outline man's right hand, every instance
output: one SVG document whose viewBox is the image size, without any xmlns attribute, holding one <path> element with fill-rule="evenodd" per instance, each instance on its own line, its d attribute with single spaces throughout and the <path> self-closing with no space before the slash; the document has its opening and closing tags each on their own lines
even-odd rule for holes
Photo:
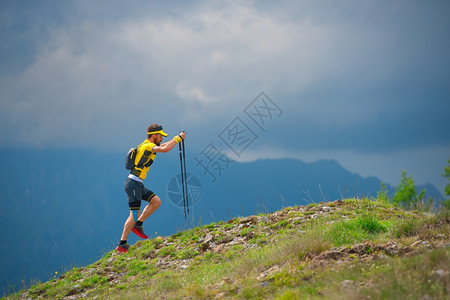
<svg viewBox="0 0 450 300">
<path fill-rule="evenodd" d="M 184 131 L 182 132 L 173 138 L 173 140 L 177 143 L 178 143 L 184 140 L 185 138 L 185 133 Z"/>
<path fill-rule="evenodd" d="M 183 130 L 179 135 L 184 141 L 186 134 Z"/>
</svg>

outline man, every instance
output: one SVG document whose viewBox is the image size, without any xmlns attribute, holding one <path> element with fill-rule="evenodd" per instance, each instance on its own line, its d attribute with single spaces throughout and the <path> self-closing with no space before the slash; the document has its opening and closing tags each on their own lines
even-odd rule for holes
<svg viewBox="0 0 450 300">
<path fill-rule="evenodd" d="M 163 130 L 163 126 L 156 124 L 151 124 L 147 130 L 147 139 L 137 147 L 137 152 L 134 161 L 135 166 L 131 171 L 125 183 L 125 190 L 127 194 L 130 211 L 130 214 L 125 223 L 121 239 L 116 248 L 120 252 L 127 252 L 129 248 L 127 241 L 128 235 L 132 231 L 140 237 L 145 239 L 149 237 L 144 232 L 142 227 L 143 223 L 161 204 L 161 199 L 143 185 L 143 181 L 146 177 L 150 167 L 154 160 L 157 152 L 168 152 L 173 149 L 176 144 L 182 141 L 185 137 L 185 132 L 181 133 L 168 142 L 161 144 L 163 138 L 168 136 Z M 140 214 L 141 199 L 150 203 L 144 209 Z"/>
</svg>

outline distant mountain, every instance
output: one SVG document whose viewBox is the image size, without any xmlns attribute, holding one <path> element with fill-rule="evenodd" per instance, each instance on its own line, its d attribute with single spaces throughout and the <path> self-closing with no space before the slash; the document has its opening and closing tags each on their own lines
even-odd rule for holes
<svg viewBox="0 0 450 300">
<path fill-rule="evenodd" d="M 0 244 L 1 255 L 0 260 L 0 291 L 10 292 L 12 287 L 21 288 L 23 283 L 28 284 L 31 278 L 46 280 L 62 270 L 92 262 L 114 247 L 121 235 L 123 224 L 129 213 L 123 185 L 128 172 L 124 168 L 124 153 L 99 153 L 91 151 L 31 151 L 21 150 L 9 151 L 1 150 L 0 155 L 0 229 L 4 242 Z M 144 184 L 161 197 L 163 204 L 144 224 L 144 229 L 150 236 L 169 235 L 192 226 L 253 214 L 276 211 L 282 207 L 354 197 L 375 197 L 381 181 L 374 177 L 364 178 L 343 168 L 334 161 L 330 160 L 308 163 L 291 159 L 263 160 L 247 163 L 233 162 L 213 180 L 194 160 L 189 160 L 188 165 L 191 203 L 196 202 L 190 208 L 190 215 L 185 223 L 183 208 L 175 204 L 181 194 L 177 188 L 177 177 L 180 169 L 177 153 L 159 154 Z M 432 185 L 426 185 L 427 195 L 440 198 L 439 192 Z M 131 233 L 129 243 L 134 243 L 138 239 Z"/>
<path fill-rule="evenodd" d="M 247 215 L 254 213 L 259 210 L 270 212 L 274 211 L 284 206 L 303 205 L 312 202 L 324 202 L 353 197 L 375 197 L 380 189 L 381 181 L 374 177 L 365 178 L 355 173 L 348 171 L 332 160 L 324 160 L 312 163 L 307 163 L 293 159 L 266 159 L 248 163 L 234 163 L 216 183 L 212 183 L 207 178 L 203 179 L 205 192 L 202 202 L 197 210 L 216 209 L 220 206 L 222 212 L 230 211 L 232 215 L 240 214 Z M 418 186 L 418 191 L 426 187 L 427 195 L 438 199 L 442 197 L 433 185 Z M 388 190 L 393 193 L 395 188 L 388 186 Z"/>
</svg>

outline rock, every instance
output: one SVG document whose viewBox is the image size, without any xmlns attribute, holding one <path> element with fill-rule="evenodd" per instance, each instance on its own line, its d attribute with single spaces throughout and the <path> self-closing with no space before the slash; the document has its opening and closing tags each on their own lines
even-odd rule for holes
<svg viewBox="0 0 450 300">
<path fill-rule="evenodd" d="M 372 262 L 378 258 L 376 257 L 378 256 L 365 254 L 361 256 L 361 261 L 367 263 Z"/>
<path fill-rule="evenodd" d="M 250 216 L 242 218 L 240 220 L 241 225 L 242 224 L 247 223 L 252 224 L 256 224 L 257 222 L 257 217 L 255 216 Z"/>
<path fill-rule="evenodd" d="M 409 253 L 414 251 L 411 247 L 405 246 L 407 247 L 400 248 L 398 251 L 400 256 L 403 256 Z"/>
<path fill-rule="evenodd" d="M 273 275 L 281 270 L 279 266 L 277 264 L 269 269 L 261 273 L 257 278 L 257 280 L 261 280 L 267 277 L 269 277 Z"/>
<path fill-rule="evenodd" d="M 112 282 L 113 280 L 117 279 L 118 275 L 117 273 L 113 272 L 112 272 L 106 276 L 108 276 L 108 282 Z"/>
<path fill-rule="evenodd" d="M 226 295 L 226 293 L 225 292 L 221 292 L 217 294 L 216 293 L 215 299 L 219 299 L 225 297 Z"/>
<path fill-rule="evenodd" d="M 68 292 L 67 292 L 65 296 L 71 296 L 81 293 L 83 291 L 83 287 L 82 289 L 81 285 L 78 284 L 76 285 Z"/>
<path fill-rule="evenodd" d="M 231 240 L 232 242 L 234 238 L 231 236 L 227 236 L 229 235 L 225 236 L 224 236 L 218 239 L 217 242 L 219 244 L 226 244 L 231 242 Z"/>
<path fill-rule="evenodd" d="M 222 251 L 225 247 L 225 245 L 223 244 L 221 244 L 217 246 L 212 249 L 213 252 L 217 253 Z"/>
<path fill-rule="evenodd" d="M 357 254 L 361 256 L 362 255 L 369 254 L 369 248 L 371 252 L 372 251 L 375 249 L 375 245 L 373 243 L 369 242 L 364 242 L 366 243 L 354 245 L 351 249 L 348 250 L 348 253 L 353 253 Z"/>
<path fill-rule="evenodd" d="M 417 241 L 411 244 L 410 246 L 412 247 L 416 247 L 420 245 L 423 241 L 421 240 L 417 240 Z"/>
<path fill-rule="evenodd" d="M 382 245 L 381 246 L 386 254 L 393 256 L 395 256 L 399 254 L 398 247 L 396 243 L 391 241 L 387 243 Z"/>
<path fill-rule="evenodd" d="M 294 223 L 299 223 L 304 220 L 305 220 L 305 217 L 292 217 L 294 218 L 290 218 L 289 221 L 289 222 Z"/>
<path fill-rule="evenodd" d="M 262 222 L 268 223 L 270 221 L 268 217 L 266 216 L 262 216 L 261 219 Z"/>
<path fill-rule="evenodd" d="M 199 246 L 199 250 L 202 252 L 204 252 L 210 249 L 210 247 L 209 243 L 204 243 Z"/>
<path fill-rule="evenodd" d="M 309 267 L 311 268 L 315 268 L 315 267 L 327 265 L 332 260 L 336 261 L 340 259 L 345 256 L 345 253 L 340 251 L 330 250 L 329 251 L 325 251 L 321 253 L 313 258 Z"/>
<path fill-rule="evenodd" d="M 315 210 L 315 207 L 313 206 L 306 206 L 305 209 L 305 211 Z"/>
<path fill-rule="evenodd" d="M 450 247 L 450 243 L 444 242 L 440 243 L 439 243 L 438 247 L 442 247 L 447 248 L 445 247 Z"/>
<path fill-rule="evenodd" d="M 170 265 L 170 263 L 161 259 L 156 263 L 156 266 L 164 269 L 165 268 L 169 265 Z"/>
<path fill-rule="evenodd" d="M 204 240 L 204 241 L 200 246 L 200 251 L 202 251 L 204 252 L 212 248 L 213 247 L 213 243 L 212 242 L 214 239 L 213 235 L 209 233 L 208 232 Z"/>
<path fill-rule="evenodd" d="M 232 283 L 232 279 L 229 277 L 223 277 L 223 284 L 227 284 Z"/>
<path fill-rule="evenodd" d="M 341 284 L 341 288 L 344 289 L 353 289 L 358 287 L 360 285 L 356 282 L 351 280 L 344 280 Z"/>
<path fill-rule="evenodd" d="M 322 209 L 322 211 L 326 212 L 330 212 L 331 211 L 331 207 L 327 206 L 323 206 Z"/>
<path fill-rule="evenodd" d="M 146 259 L 153 259 L 157 257 L 157 255 L 155 251 L 151 250 L 151 251 L 143 255 L 143 258 Z"/>
<path fill-rule="evenodd" d="M 274 266 L 268 270 L 267 271 L 267 275 L 270 276 L 274 274 L 275 273 L 279 272 L 281 270 L 279 266 L 277 265 Z"/>
<path fill-rule="evenodd" d="M 207 233 L 205 238 L 204 243 L 208 243 L 212 241 L 213 241 L 214 238 L 212 234 L 208 233 Z"/>
<path fill-rule="evenodd" d="M 243 235 L 244 241 L 242 242 L 250 240 L 255 237 L 255 233 L 251 231 L 250 230 L 249 232 L 245 233 L 244 237 Z"/>
<path fill-rule="evenodd" d="M 397 256 L 399 253 L 399 251 L 397 249 L 389 247 L 387 247 L 386 249 L 385 247 L 385 252 L 389 255 L 393 256 Z"/>
<path fill-rule="evenodd" d="M 303 256 L 303 260 L 310 260 L 314 259 L 315 255 L 310 252 L 308 252 Z"/>
<path fill-rule="evenodd" d="M 445 272 L 443 269 L 440 269 L 432 271 L 431 276 L 435 278 L 441 278 L 445 277 L 448 273 L 449 272 Z"/>
<path fill-rule="evenodd" d="M 430 218 L 435 216 L 433 213 L 423 212 L 423 215 Z"/>
<path fill-rule="evenodd" d="M 241 237 L 234 237 L 232 241 L 228 243 L 228 246 L 238 245 L 240 244 L 244 244 L 245 242 L 245 240 Z"/>
<path fill-rule="evenodd" d="M 337 260 L 343 257 L 344 255 L 344 253 L 337 251 L 329 250 L 331 251 L 324 251 L 314 258 L 314 260 Z"/>
</svg>

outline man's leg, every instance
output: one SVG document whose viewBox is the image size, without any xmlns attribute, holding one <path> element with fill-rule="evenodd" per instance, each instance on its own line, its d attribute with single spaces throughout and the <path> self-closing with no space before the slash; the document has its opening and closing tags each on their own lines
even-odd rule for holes
<svg viewBox="0 0 450 300">
<path fill-rule="evenodd" d="M 132 210 L 130 210 L 130 214 L 126 221 L 124 225 L 123 234 L 122 232 L 121 240 L 127 240 L 128 236 L 132 229 L 135 224 L 135 217 Z M 139 218 L 140 214 L 140 210 L 137 210 L 137 215 Z"/>
<path fill-rule="evenodd" d="M 143 222 L 161 205 L 161 201 L 159 197 L 155 195 L 152 191 L 149 190 L 144 187 L 144 191 L 143 195 L 142 200 L 148 201 L 149 203 L 144 209 L 138 220 L 133 227 L 132 230 L 135 234 L 142 238 L 147 239 L 148 237 L 145 233 L 143 229 Z"/>
<path fill-rule="evenodd" d="M 125 223 L 122 234 L 121 239 L 116 248 L 117 251 L 122 252 L 127 252 L 129 247 L 127 243 L 127 239 L 129 234 L 133 229 L 133 227 L 138 218 L 140 214 L 140 208 L 143 189 L 143 184 L 134 180 L 128 178 L 125 182 L 125 191 L 128 198 L 128 202 L 130 210 L 130 214 Z"/>
<path fill-rule="evenodd" d="M 139 221 L 143 222 L 159 208 L 161 204 L 161 201 L 159 197 L 155 195 L 156 196 L 153 196 L 150 202 L 144 209 L 142 213 L 138 219 Z"/>
<path fill-rule="evenodd" d="M 132 230 L 136 220 L 140 214 L 140 210 L 130 210 L 130 214 L 129 216 L 125 222 L 123 232 L 121 238 L 121 239 L 117 245 L 116 250 L 119 252 L 128 252 L 129 246 L 127 242 L 127 239 L 129 234 Z"/>
</svg>

